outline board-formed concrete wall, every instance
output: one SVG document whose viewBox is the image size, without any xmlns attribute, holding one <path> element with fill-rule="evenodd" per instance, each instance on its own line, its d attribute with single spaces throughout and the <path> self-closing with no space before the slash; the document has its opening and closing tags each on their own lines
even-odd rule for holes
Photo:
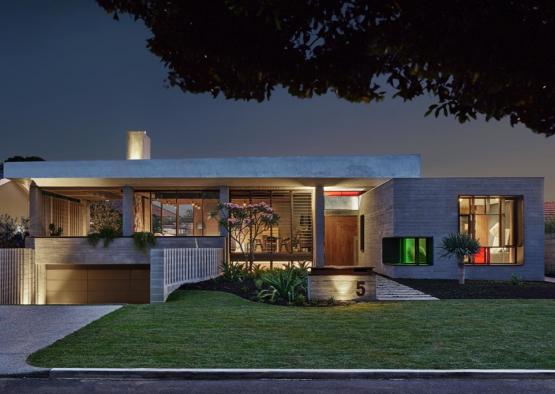
<svg viewBox="0 0 555 394">
<path fill-rule="evenodd" d="M 382 185 L 363 194 L 360 199 L 359 210 L 360 215 L 364 215 L 364 251 L 359 251 L 358 265 L 367 266 L 377 267 L 381 265 L 382 247 L 382 238 L 393 236 L 394 229 L 393 220 L 393 182 L 389 181 Z M 378 271 L 383 273 L 383 268 Z"/>
<path fill-rule="evenodd" d="M 443 252 L 439 247 L 442 238 L 451 233 L 458 231 L 458 196 L 463 195 L 489 195 L 524 196 L 524 265 L 480 266 L 467 266 L 466 273 L 468 279 L 509 280 L 514 273 L 524 280 L 544 280 L 544 243 L 543 194 L 543 178 L 430 178 L 408 179 L 393 179 L 361 197 L 361 214 L 368 215 L 371 219 L 366 230 L 369 244 L 369 250 L 365 250 L 366 260 L 374 263 L 375 271 L 392 277 L 442 279 L 457 279 L 457 266 L 454 260 L 442 257 Z M 434 244 L 433 266 L 403 266 L 382 264 L 381 244 L 383 236 L 411 237 L 432 237 Z M 392 212 L 376 214 L 378 205 L 392 206 Z M 385 201 L 392 196 L 393 203 Z"/>
<path fill-rule="evenodd" d="M 90 245 L 87 237 L 46 237 L 30 239 L 26 246 L 35 249 L 35 263 L 41 264 L 149 264 L 149 254 L 135 247 L 133 238 L 129 237 L 116 238 L 109 246 L 105 248 L 101 239 L 97 246 Z M 155 248 L 208 248 L 212 247 L 223 248 L 225 244 L 223 237 L 157 237 Z"/>
</svg>

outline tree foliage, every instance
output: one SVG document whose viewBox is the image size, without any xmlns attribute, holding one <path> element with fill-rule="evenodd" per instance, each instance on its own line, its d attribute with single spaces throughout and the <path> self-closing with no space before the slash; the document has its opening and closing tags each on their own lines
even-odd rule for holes
<svg viewBox="0 0 555 394">
<path fill-rule="evenodd" d="M 98 233 L 105 229 L 111 229 L 120 234 L 122 230 L 122 214 L 118 211 L 113 203 L 109 201 L 95 201 L 90 204 L 90 207 L 91 233 Z"/>
<path fill-rule="evenodd" d="M 420 0 L 297 0 L 287 1 L 253 0 L 187 1 L 159 0 L 96 0 L 103 8 L 117 19 L 119 14 L 126 13 L 143 22 L 153 32 L 146 45 L 168 68 L 167 82 L 187 92 L 220 95 L 230 99 L 268 100 L 276 87 L 285 87 L 291 95 L 302 98 L 333 92 L 339 97 L 354 102 L 372 102 L 381 100 L 390 93 L 405 100 L 428 94 L 436 98 L 426 113 L 436 115 L 452 115 L 462 123 L 483 114 L 487 119 L 509 118 L 512 125 L 521 123 L 538 133 L 555 135 L 555 50 L 555 2 L 523 0 Z"/>
</svg>

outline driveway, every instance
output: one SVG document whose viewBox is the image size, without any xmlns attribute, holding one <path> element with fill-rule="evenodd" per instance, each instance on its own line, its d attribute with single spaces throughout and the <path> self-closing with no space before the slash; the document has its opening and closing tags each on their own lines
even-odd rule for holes
<svg viewBox="0 0 555 394">
<path fill-rule="evenodd" d="M 41 370 L 30 366 L 25 361 L 28 355 L 62 338 L 108 313 L 121 307 L 117 305 L 81 306 L 24 306 L 0 305 L 0 375 L 32 372 Z"/>
</svg>

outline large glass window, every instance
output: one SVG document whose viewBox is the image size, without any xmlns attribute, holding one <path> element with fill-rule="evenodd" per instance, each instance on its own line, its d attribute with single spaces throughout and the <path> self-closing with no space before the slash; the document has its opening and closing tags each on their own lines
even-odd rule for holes
<svg viewBox="0 0 555 394">
<path fill-rule="evenodd" d="M 271 206 L 280 219 L 277 224 L 265 230 L 254 239 L 254 256 L 256 261 L 267 262 L 272 266 L 274 261 L 288 262 L 293 261 L 309 261 L 312 257 L 312 216 L 311 193 L 304 191 L 276 190 L 231 190 L 230 197 L 232 202 L 238 204 L 254 204 L 264 202 Z M 247 250 L 249 241 L 245 241 L 245 245 L 237 245 L 230 241 L 231 256 L 234 260 L 243 258 L 240 249 Z"/>
<path fill-rule="evenodd" d="M 219 236 L 218 207 L 219 198 L 218 192 L 196 191 L 162 191 L 150 193 L 151 209 L 151 231 L 157 236 Z"/>
<path fill-rule="evenodd" d="M 480 252 L 467 262 L 471 264 L 513 264 L 522 263 L 523 250 L 522 235 L 522 198 L 518 197 L 486 196 L 460 196 L 459 201 L 459 232 L 470 235 L 481 244 Z"/>
</svg>

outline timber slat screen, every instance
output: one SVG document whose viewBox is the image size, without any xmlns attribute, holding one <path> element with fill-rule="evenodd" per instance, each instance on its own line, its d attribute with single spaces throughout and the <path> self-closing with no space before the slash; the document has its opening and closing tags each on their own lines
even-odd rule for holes
<svg viewBox="0 0 555 394">
<path fill-rule="evenodd" d="M 81 236 L 85 235 L 83 229 L 84 228 L 82 207 L 78 199 L 76 200 L 58 196 L 48 193 L 43 193 L 42 198 L 42 221 L 44 228 L 44 234 L 49 235 L 49 225 L 53 224 L 56 228 L 61 227 L 63 230 L 62 236 Z"/>
<path fill-rule="evenodd" d="M 36 303 L 37 290 L 38 286 L 38 270 L 34 260 L 34 250 L 30 249 L 16 248 L 11 248 L 7 249 L 0 249 L 0 304 L 31 304 Z"/>
</svg>

